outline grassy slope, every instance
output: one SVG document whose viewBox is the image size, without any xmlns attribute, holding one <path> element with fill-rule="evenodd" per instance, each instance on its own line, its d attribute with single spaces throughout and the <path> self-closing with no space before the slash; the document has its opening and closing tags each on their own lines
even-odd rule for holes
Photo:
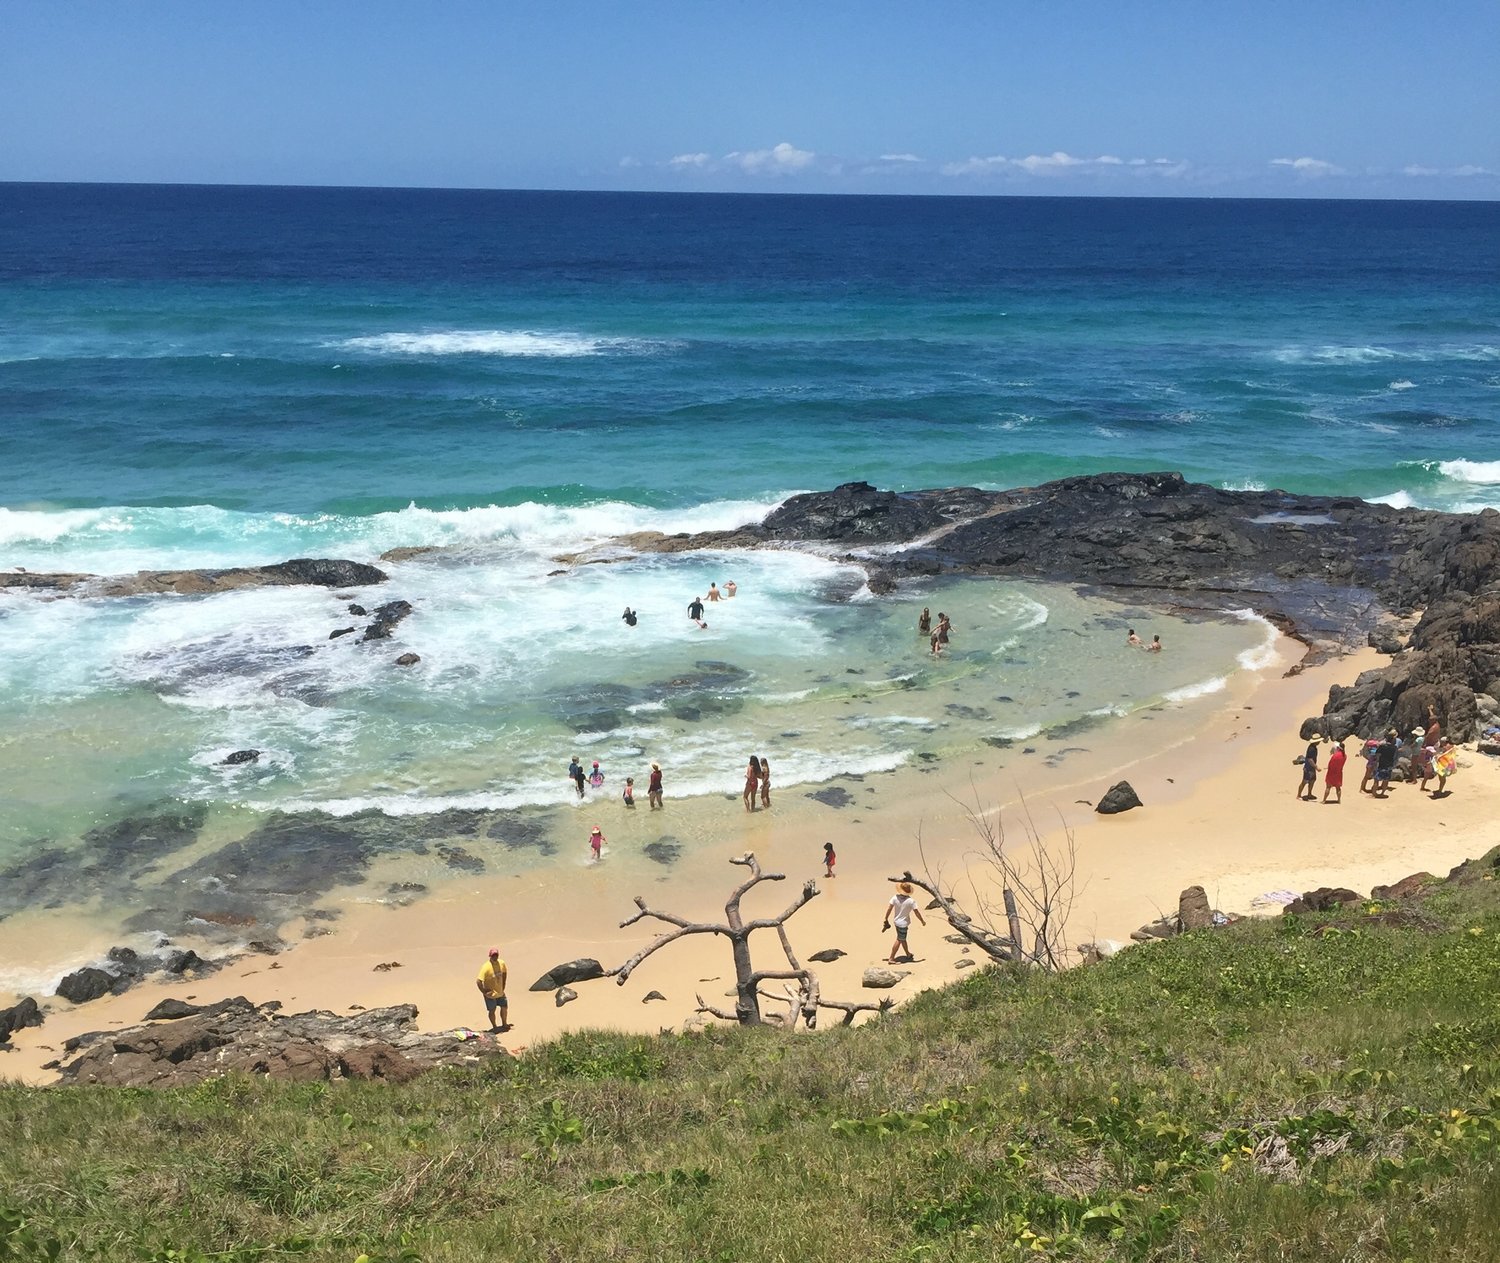
<svg viewBox="0 0 1500 1263">
<path fill-rule="evenodd" d="M 82 1258 L 393 1259 L 937 1260 L 1018 1258 L 1500 1261 L 1500 882 L 1493 864 L 1426 897 L 1416 925 L 1386 925 L 1354 913 L 1328 932 L 1321 917 L 1253 924 L 1137 948 L 1104 965 L 1049 979 L 984 971 L 869 1028 L 789 1038 L 773 1030 L 726 1030 L 657 1039 L 601 1034 L 574 1035 L 494 1070 L 434 1073 L 408 1086 L 222 1081 L 180 1092 L 0 1088 L 0 1259 Z"/>
</svg>

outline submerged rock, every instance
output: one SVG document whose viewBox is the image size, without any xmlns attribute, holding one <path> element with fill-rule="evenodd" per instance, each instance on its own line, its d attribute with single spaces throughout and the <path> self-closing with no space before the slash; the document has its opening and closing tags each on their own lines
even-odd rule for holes
<svg viewBox="0 0 1500 1263">
<path fill-rule="evenodd" d="M 261 751 L 254 749 L 244 749 L 232 752 L 221 761 L 221 765 L 239 765 L 258 761 Z"/>
</svg>

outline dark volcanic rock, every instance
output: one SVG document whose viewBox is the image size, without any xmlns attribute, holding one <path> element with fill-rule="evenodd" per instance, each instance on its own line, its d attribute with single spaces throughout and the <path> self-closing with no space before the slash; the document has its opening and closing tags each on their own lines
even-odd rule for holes
<svg viewBox="0 0 1500 1263">
<path fill-rule="evenodd" d="M 295 559 L 273 565 L 212 570 L 145 571 L 123 576 L 0 574 L 0 588 L 13 587 L 43 588 L 96 597 L 132 596 L 167 593 L 197 595 L 262 586 L 312 585 L 330 587 L 360 586 L 385 582 L 387 574 L 374 567 L 345 560 L 329 559 Z"/>
<path fill-rule="evenodd" d="M 1144 805 L 1128 781 L 1120 781 L 1110 788 L 1100 800 L 1095 809 L 1099 814 L 1115 814 Z"/>
<path fill-rule="evenodd" d="M 8 1043 L 13 1032 L 17 1030 L 43 1025 L 44 1017 L 36 1000 L 30 997 L 23 997 L 17 1004 L 0 1010 L 0 1048 Z"/>
<path fill-rule="evenodd" d="M 74 1004 L 82 1004 L 110 993 L 123 976 L 92 966 L 86 966 L 63 977 L 58 984 L 55 994 Z"/>
<path fill-rule="evenodd" d="M 809 960 L 820 963 L 830 963 L 839 959 L 848 954 L 842 950 L 835 948 L 821 950 L 809 956 Z"/>
<path fill-rule="evenodd" d="M 535 992 L 554 990 L 561 986 L 582 980 L 595 979 L 604 976 L 604 970 L 597 960 L 590 958 L 581 958 L 554 967 L 532 984 L 529 990 Z"/>
<path fill-rule="evenodd" d="M 396 600 L 382 605 L 376 608 L 373 621 L 368 625 L 361 639 L 361 642 L 389 638 L 394 628 L 413 612 L 412 604 L 404 600 Z"/>
<path fill-rule="evenodd" d="M 489 1042 L 460 1042 L 448 1033 L 428 1035 L 416 1031 L 416 1006 L 408 1005 L 369 1010 L 347 1018 L 320 1011 L 283 1016 L 275 1004 L 253 1006 L 240 997 L 177 1018 L 112 1032 L 100 1032 L 70 1044 L 85 1049 L 58 1071 L 63 1083 L 143 1087 L 186 1086 L 232 1072 L 301 1081 L 337 1078 L 385 1079 L 400 1082 L 435 1066 L 471 1064 L 481 1056 L 508 1056 L 503 1048 Z"/>
<path fill-rule="evenodd" d="M 665 836 L 644 845 L 643 852 L 648 858 L 662 865 L 672 865 L 679 857 L 682 850 L 682 845 L 676 838 L 669 836 Z"/>
<path fill-rule="evenodd" d="M 232 752 L 220 761 L 224 765 L 236 765 L 257 762 L 261 751 L 253 749 L 244 749 Z"/>
<path fill-rule="evenodd" d="M 421 661 L 420 656 L 412 651 L 401 655 L 395 659 L 394 665 L 401 667 L 407 667 L 415 665 Z"/>
</svg>

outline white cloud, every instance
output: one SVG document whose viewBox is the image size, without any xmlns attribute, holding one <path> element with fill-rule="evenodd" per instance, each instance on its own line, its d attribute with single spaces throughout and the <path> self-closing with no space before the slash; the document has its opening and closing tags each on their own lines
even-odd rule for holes
<svg viewBox="0 0 1500 1263">
<path fill-rule="evenodd" d="M 1402 169 L 1402 174 L 1414 177 L 1460 177 L 1493 176 L 1495 172 L 1487 168 L 1472 164 L 1466 164 L 1449 168 L 1437 168 L 1419 165 L 1410 165 Z"/>
<path fill-rule="evenodd" d="M 724 159 L 750 174 L 783 174 L 804 170 L 813 164 L 817 157 L 816 153 L 799 149 L 787 142 L 782 142 L 769 149 L 731 153 Z"/>
<path fill-rule="evenodd" d="M 711 160 L 710 154 L 700 152 L 679 154 L 668 160 L 667 166 L 681 169 L 693 167 L 700 168 L 707 166 Z"/>
<path fill-rule="evenodd" d="M 1271 160 L 1270 165 L 1287 167 L 1302 175 L 1310 177 L 1319 177 L 1345 174 L 1342 168 L 1330 162 L 1312 157 L 1300 157 L 1296 158 L 1279 158 Z"/>
<path fill-rule="evenodd" d="M 923 161 L 919 156 L 909 153 L 891 153 L 879 155 L 879 161 L 883 162 L 904 163 L 917 163 Z"/>
<path fill-rule="evenodd" d="M 621 158 L 619 162 L 619 167 L 627 169 L 640 167 L 642 164 L 639 159 L 628 155 Z"/>
<path fill-rule="evenodd" d="M 1047 155 L 1032 154 L 1022 158 L 1012 158 L 1000 155 L 985 157 L 972 157 L 964 161 L 944 164 L 940 169 L 942 174 L 950 176 L 1011 175 L 1021 174 L 1042 177 L 1095 173 L 1112 169 L 1132 168 L 1145 174 L 1175 175 L 1187 170 L 1187 162 L 1167 159 L 1122 158 L 1107 154 L 1091 157 L 1079 157 L 1060 150 Z"/>
</svg>

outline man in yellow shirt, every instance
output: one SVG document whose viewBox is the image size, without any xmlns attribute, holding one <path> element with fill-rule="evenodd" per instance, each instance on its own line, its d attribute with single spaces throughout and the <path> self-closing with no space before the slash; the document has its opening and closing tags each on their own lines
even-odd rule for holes
<svg viewBox="0 0 1500 1263">
<path fill-rule="evenodd" d="M 500 958 L 498 948 L 490 948 L 488 959 L 479 972 L 476 985 L 484 998 L 492 1033 L 508 1031 L 510 1027 L 508 1020 L 508 1002 L 505 995 L 507 976 L 506 964 Z M 495 1025 L 495 1014 L 497 1007 L 500 1015 L 500 1026 Z"/>
</svg>

